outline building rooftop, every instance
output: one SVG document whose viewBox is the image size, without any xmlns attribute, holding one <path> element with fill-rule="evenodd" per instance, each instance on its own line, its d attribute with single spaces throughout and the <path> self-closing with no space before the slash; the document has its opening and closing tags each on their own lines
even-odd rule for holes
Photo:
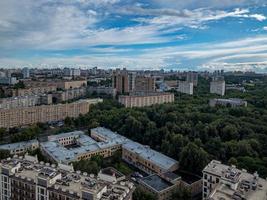
<svg viewBox="0 0 267 200">
<path fill-rule="evenodd" d="M 23 148 L 24 149 L 25 147 L 29 147 L 34 144 L 38 144 L 38 142 L 35 138 L 34 140 L 25 141 L 14 143 L 12 143 L 0 145 L 0 149 L 6 150 L 10 150 L 9 151 Z"/>
<path fill-rule="evenodd" d="M 159 176 L 155 174 L 148 176 L 143 178 L 140 180 L 142 184 L 146 185 L 147 186 L 157 192 L 160 192 L 172 186 L 173 186 L 173 184 L 165 180 Z"/>
<path fill-rule="evenodd" d="M 15 177 L 22 179 L 28 182 L 36 183 L 39 177 L 43 179 L 47 180 L 47 187 L 60 193 L 60 191 L 67 193 L 76 197 L 82 198 L 82 193 L 87 191 L 90 193 L 94 193 L 99 196 L 98 200 L 115 199 L 122 199 L 132 191 L 133 191 L 134 187 L 133 183 L 128 181 L 124 180 L 116 184 L 111 184 L 105 181 L 99 180 L 93 175 L 89 175 L 86 173 L 82 173 L 79 171 L 75 172 L 71 170 L 66 170 L 66 168 L 61 165 L 57 167 L 55 165 L 51 165 L 47 163 L 39 162 L 34 158 L 30 156 L 25 156 L 25 158 L 20 157 L 15 157 L 10 159 L 2 160 L 0 164 L 0 167 L 11 170 Z M 18 170 L 12 170 L 12 168 L 18 168 Z M 55 179 L 55 181 L 48 181 L 52 179 Z M 113 193 L 112 197 L 112 191 L 118 191 Z M 106 190 L 102 189 L 106 188 Z"/>
<path fill-rule="evenodd" d="M 218 161 L 213 160 L 204 168 L 203 172 L 210 173 L 216 175 L 220 177 L 220 182 L 213 192 L 211 194 L 209 198 L 211 200 L 231 199 L 235 199 L 240 200 L 238 199 L 255 200 L 253 199 L 262 200 L 267 200 L 267 180 L 259 177 L 256 171 L 253 175 L 249 173 L 245 170 L 240 170 L 233 166 L 229 166 L 225 165 Z"/>
<path fill-rule="evenodd" d="M 161 167 L 162 168 L 167 170 L 174 165 L 177 164 L 177 161 L 163 154 L 152 149 L 148 146 L 143 145 L 139 143 L 132 141 L 128 141 L 127 143 L 123 144 L 123 148 L 124 148 L 139 155 L 139 156 L 145 158 L 143 159 L 149 160 L 153 163 Z"/>
</svg>

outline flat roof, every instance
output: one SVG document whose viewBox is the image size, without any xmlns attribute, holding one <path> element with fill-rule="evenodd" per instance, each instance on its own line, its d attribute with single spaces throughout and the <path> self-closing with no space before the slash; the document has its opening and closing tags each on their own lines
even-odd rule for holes
<svg viewBox="0 0 267 200">
<path fill-rule="evenodd" d="M 35 138 L 34 140 L 25 141 L 14 143 L 12 143 L 0 145 L 0 149 L 11 150 L 19 149 L 21 148 L 25 149 L 23 148 L 28 147 L 34 144 L 38 144 L 38 142 Z"/>
<path fill-rule="evenodd" d="M 147 160 L 157 165 L 166 170 L 167 170 L 173 166 L 174 165 L 178 163 L 177 161 L 163 154 L 152 149 L 148 146 L 146 146 L 136 142 L 130 140 L 127 143 L 123 144 L 123 148 L 127 149 L 127 150 L 137 154 Z"/>
<path fill-rule="evenodd" d="M 165 180 L 159 176 L 155 174 L 148 176 L 141 179 L 140 181 L 144 184 L 148 186 L 154 190 L 158 192 L 160 192 L 172 186 L 173 186 L 173 184 Z"/>
</svg>

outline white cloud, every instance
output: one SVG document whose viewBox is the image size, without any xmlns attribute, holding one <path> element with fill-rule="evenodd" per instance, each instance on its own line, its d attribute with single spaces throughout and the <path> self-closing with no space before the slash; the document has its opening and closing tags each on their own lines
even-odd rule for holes
<svg viewBox="0 0 267 200">
<path fill-rule="evenodd" d="M 267 26 L 266 26 L 262 28 L 264 29 L 263 30 L 267 31 Z"/>
</svg>

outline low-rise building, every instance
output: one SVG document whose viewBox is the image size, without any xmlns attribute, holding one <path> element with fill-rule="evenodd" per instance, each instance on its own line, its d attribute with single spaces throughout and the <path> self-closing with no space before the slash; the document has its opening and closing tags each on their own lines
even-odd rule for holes
<svg viewBox="0 0 267 200">
<path fill-rule="evenodd" d="M 210 99 L 209 101 L 209 105 L 212 107 L 219 106 L 217 105 L 224 106 L 234 107 L 238 107 L 242 106 L 247 107 L 247 101 L 241 99 L 235 98 L 223 99 L 219 99 L 215 98 L 217 99 Z"/>
<path fill-rule="evenodd" d="M 63 163 L 68 164 L 74 161 L 85 159 L 89 159 L 93 156 L 98 155 L 105 157 L 109 157 L 113 155 L 117 150 L 122 150 L 122 159 L 131 164 L 148 173 L 163 173 L 169 171 L 175 171 L 178 167 L 178 162 L 171 158 L 151 149 L 147 146 L 142 145 L 131 140 L 112 131 L 102 127 L 91 129 L 91 137 L 87 136 L 83 132 L 79 131 L 65 133 L 53 136 L 49 136 L 47 142 L 42 142 L 40 145 L 42 151 L 51 161 Z"/>
<path fill-rule="evenodd" d="M 87 85 L 87 81 L 85 80 L 76 80 L 72 81 L 60 81 L 56 82 L 57 86 L 57 88 L 59 88 L 65 90 L 77 88 L 86 87 Z"/>
<path fill-rule="evenodd" d="M 136 142 L 132 141 L 123 144 L 122 149 L 122 156 L 123 160 L 124 160 L 130 164 L 144 171 L 149 174 L 154 173 L 160 174 L 169 171 L 173 171 L 177 170 L 179 166 L 177 161 L 163 154 L 152 149 L 148 146 L 142 145 Z"/>
<path fill-rule="evenodd" d="M 4 199 L 8 200 L 15 199 L 23 199 L 32 200 L 36 199 L 41 200 L 41 199 L 62 200 L 62 199 L 69 200 L 112 200 L 116 199 L 121 200 L 131 200 L 134 189 L 134 184 L 126 180 L 123 180 L 116 183 L 110 183 L 102 180 L 98 180 L 93 174 L 89 175 L 86 173 L 82 173 L 79 171 L 75 172 L 71 166 L 66 166 L 60 163 L 56 168 L 56 165 L 51 165 L 48 163 L 38 162 L 37 158 L 26 155 L 25 158 L 21 157 L 20 158 L 16 157 L 2 160 L 0 164 L 0 176 L 1 180 L 0 185 L 1 188 L 0 199 Z"/>
<path fill-rule="evenodd" d="M 155 196 L 157 200 L 171 200 L 173 199 L 172 196 L 175 191 L 179 188 L 180 181 L 179 180 L 179 176 L 178 178 L 175 182 L 171 182 L 156 174 L 152 174 L 152 175 L 145 177 L 139 180 L 140 186 L 146 191 L 151 193 Z"/>
<path fill-rule="evenodd" d="M 237 199 L 244 200 L 242 199 L 251 200 L 267 200 L 267 180 L 259 177 L 256 171 L 254 174 L 249 173 L 245 170 L 238 170 L 235 166 L 231 166 L 225 165 L 218 161 L 213 160 L 203 169 L 203 200 L 223 200 L 221 199 L 228 200 Z"/>
<path fill-rule="evenodd" d="M 119 98 L 119 103 L 123 104 L 126 107 L 142 107 L 149 106 L 157 104 L 169 103 L 174 102 L 174 94 L 172 93 L 162 93 L 158 92 L 160 93 L 148 93 L 146 94 L 136 93 L 129 95 L 120 95 Z"/>
<path fill-rule="evenodd" d="M 194 87 L 193 82 L 181 81 L 178 82 L 178 87 L 177 91 L 179 91 L 179 92 L 191 95 L 193 95 L 193 89 Z"/>
<path fill-rule="evenodd" d="M 26 152 L 36 150 L 39 146 L 39 142 L 36 140 L 28 140 L 30 141 L 25 141 L 14 143 L 0 145 L 0 149 L 4 150 L 8 150 L 11 155 L 16 155 L 25 154 Z"/>
<path fill-rule="evenodd" d="M 210 82 L 210 93 L 215 94 L 217 94 L 223 96 L 225 95 L 225 81 L 223 80 L 214 80 Z"/>
<path fill-rule="evenodd" d="M 0 127 L 8 128 L 27 125 L 36 123 L 40 122 L 42 123 L 58 121 L 63 120 L 67 117 L 77 117 L 81 114 L 85 114 L 88 113 L 91 105 L 104 101 L 101 99 L 85 99 L 81 100 L 71 103 L 62 104 L 48 105 L 34 106 L 30 107 L 26 107 L 7 109 L 2 109 L 0 113 Z"/>
</svg>

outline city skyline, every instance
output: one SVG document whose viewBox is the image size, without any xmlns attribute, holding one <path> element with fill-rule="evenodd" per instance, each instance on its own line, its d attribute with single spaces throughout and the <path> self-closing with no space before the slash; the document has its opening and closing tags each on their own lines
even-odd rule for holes
<svg viewBox="0 0 267 200">
<path fill-rule="evenodd" d="M 170 0 L 146 0 L 136 1 L 128 0 L 124 1 L 120 0 L 76 0 L 66 1 L 62 0 L 48 1 L 35 1 L 31 0 L 21 1 L 0 1 L 0 67 L 38 67 L 65 66 L 80 67 L 84 66 L 106 68 L 126 67 L 130 69 L 201 70 L 217 70 L 217 69 L 267 72 L 267 6 L 263 0 L 253 1 L 248 0 L 236 1 L 225 0 L 221 1 L 213 1 L 207 0 L 200 3 L 194 0 L 185 2 Z"/>
</svg>

